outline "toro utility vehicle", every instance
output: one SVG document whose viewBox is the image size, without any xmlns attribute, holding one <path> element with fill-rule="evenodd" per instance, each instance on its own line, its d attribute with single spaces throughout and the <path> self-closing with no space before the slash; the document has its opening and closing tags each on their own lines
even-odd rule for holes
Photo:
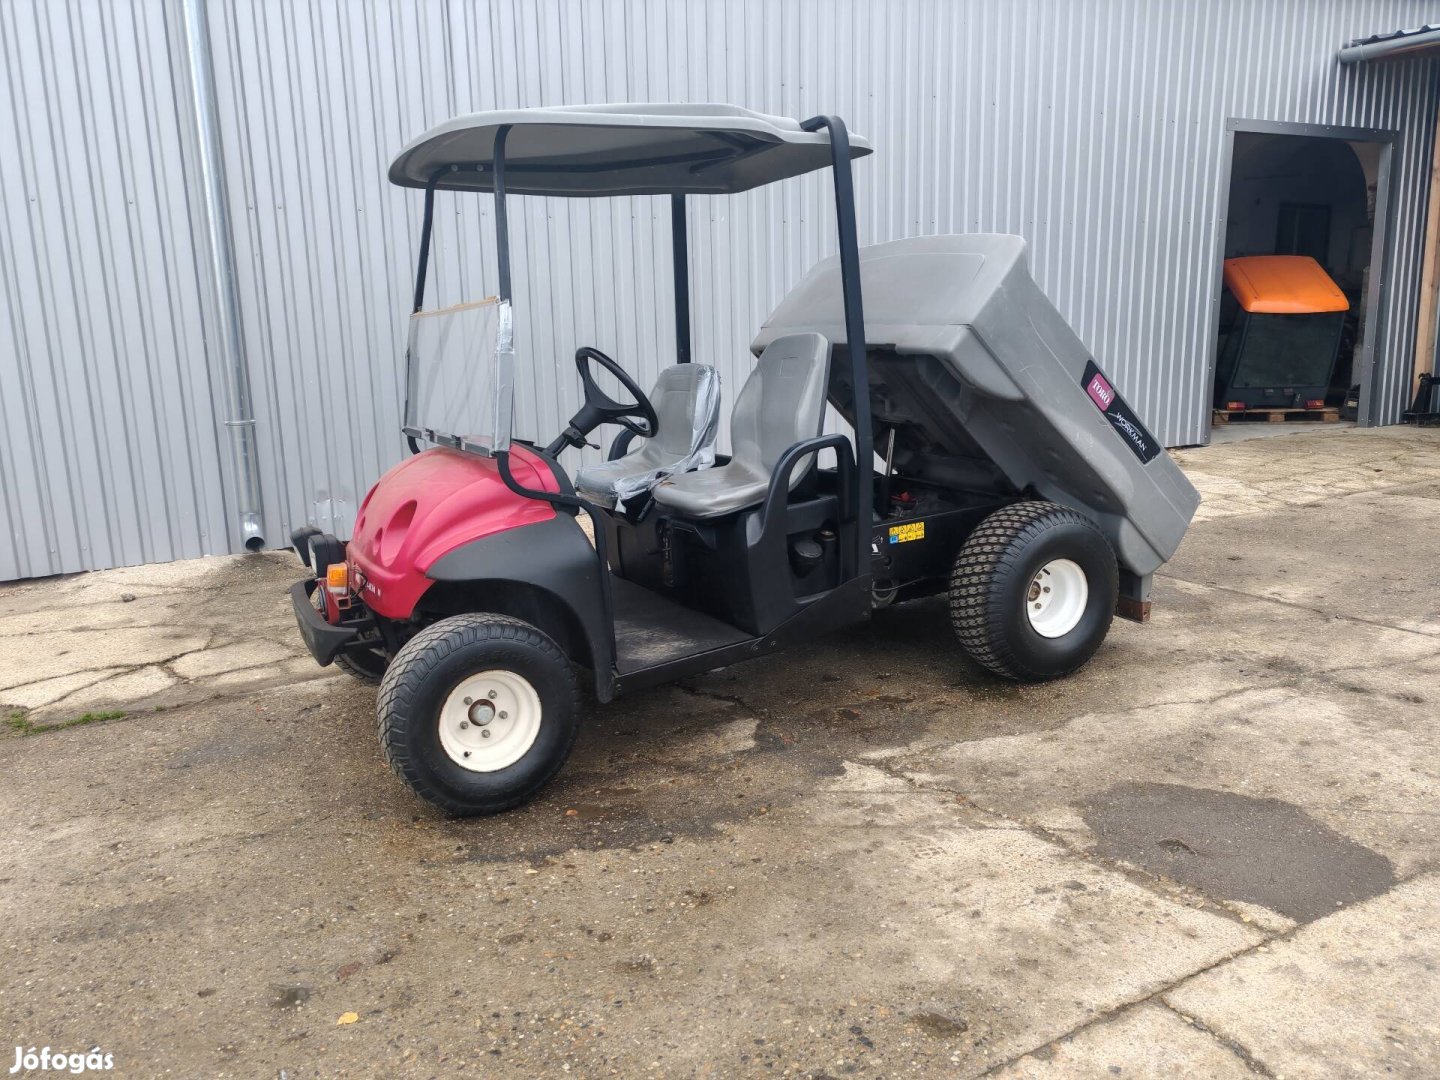
<svg viewBox="0 0 1440 1080">
<path fill-rule="evenodd" d="M 610 105 L 489 112 L 453 118 L 410 142 L 390 166 L 391 182 L 425 192 L 410 332 L 404 431 L 413 454 L 377 481 L 360 506 L 349 543 L 306 527 L 291 538 L 313 576 L 291 590 L 300 631 L 316 660 L 378 683 L 379 742 L 394 771 L 420 796 L 456 815 L 497 813 L 529 799 L 560 770 L 577 734 L 579 678 L 603 704 L 620 694 L 752 659 L 867 619 L 875 609 L 945 591 L 961 648 L 991 673 L 1020 681 L 1050 680 L 1076 670 L 1096 653 L 1115 615 L 1145 621 L 1152 573 L 1176 551 L 1199 497 L 1028 274 L 1023 239 L 1006 235 L 937 236 L 858 248 L 851 168 L 871 147 L 832 115 L 796 121 L 723 105 Z M 574 353 L 584 404 L 546 446 L 512 436 L 515 367 L 507 200 L 509 196 L 670 196 L 676 335 L 673 360 L 648 396 L 621 364 L 589 345 Z M 686 196 L 729 195 L 825 168 L 832 170 L 839 254 L 817 264 L 770 316 L 753 342 L 754 368 L 731 400 L 729 455 L 715 452 L 721 390 L 714 367 L 691 361 Z M 492 193 L 499 295 L 432 311 L 423 308 L 437 191 Z M 607 423 L 622 428 L 605 460 L 568 472 L 558 459 Z M 824 433 L 827 402 L 840 414 L 848 431 Z"/>
</svg>

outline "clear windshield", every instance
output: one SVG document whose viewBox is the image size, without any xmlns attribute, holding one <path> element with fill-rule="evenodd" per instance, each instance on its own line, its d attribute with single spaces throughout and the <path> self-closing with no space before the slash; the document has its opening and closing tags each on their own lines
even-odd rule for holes
<svg viewBox="0 0 1440 1080">
<path fill-rule="evenodd" d="M 509 450 L 511 431 L 514 367 L 510 304 L 493 298 L 415 314 L 410 317 L 405 434 L 440 444 L 484 454 Z"/>
</svg>

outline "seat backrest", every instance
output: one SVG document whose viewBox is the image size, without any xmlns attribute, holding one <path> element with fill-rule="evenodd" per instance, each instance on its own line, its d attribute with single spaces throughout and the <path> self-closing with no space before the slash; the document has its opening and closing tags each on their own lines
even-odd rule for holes
<svg viewBox="0 0 1440 1080">
<path fill-rule="evenodd" d="M 662 370 L 649 396 L 659 422 L 659 429 L 655 437 L 643 440 L 637 451 L 656 463 L 672 464 L 696 454 L 710 453 L 703 464 L 713 463 L 713 447 L 718 430 L 720 406 L 719 378 L 714 366 L 696 363 L 674 364 Z"/>
<path fill-rule="evenodd" d="M 778 459 L 792 445 L 820 434 L 828 388 L 829 341 L 819 333 L 809 332 L 779 337 L 765 348 L 735 402 L 731 420 L 732 461 L 757 474 L 770 476 Z M 792 488 L 804 477 L 814 457 L 792 471 L 790 484 Z"/>
</svg>

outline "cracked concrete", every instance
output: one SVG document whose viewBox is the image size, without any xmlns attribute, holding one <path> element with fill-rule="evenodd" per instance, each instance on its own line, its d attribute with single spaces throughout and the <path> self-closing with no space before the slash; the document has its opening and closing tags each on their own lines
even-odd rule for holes
<svg viewBox="0 0 1440 1080">
<path fill-rule="evenodd" d="M 1197 522 L 1319 504 L 1336 497 L 1361 492 L 1379 491 L 1432 480 L 1440 464 L 1440 446 L 1413 439 L 1406 428 L 1362 429 L 1339 427 L 1319 429 L 1278 440 L 1253 440 L 1172 452 L 1204 499 L 1196 517 Z"/>
<path fill-rule="evenodd" d="M 941 602 L 908 604 L 816 644 L 591 709 L 572 760 L 553 787 L 531 806 L 489 821 L 447 821 L 404 793 L 375 750 L 372 689 L 320 673 L 300 652 L 283 591 L 299 569 L 280 555 L 142 568 L 0 588 L 0 698 L 41 726 L 116 702 L 126 718 L 0 742 L 0 809 L 11 823 L 0 857 L 6 900 L 0 1027 L 17 1044 L 104 1045 L 121 1075 L 290 1076 L 959 1076 L 1430 1077 L 1440 1072 L 1438 748 L 1440 589 L 1433 552 L 1440 505 L 1440 438 L 1434 431 L 1316 431 L 1180 454 L 1209 500 L 1179 555 L 1158 581 L 1152 625 L 1117 624 L 1094 664 L 1044 688 L 999 684 L 958 658 Z"/>
<path fill-rule="evenodd" d="M 1164 995 L 1168 1004 L 1184 1013 L 1204 1017 L 1209 1026 L 1244 1046 L 1259 1059 L 1282 1063 L 1286 1076 L 1301 1077 L 1399 1075 L 1432 1077 L 1440 1073 L 1440 983 L 1434 976 L 1440 964 L 1440 879 L 1429 873 L 1397 886 L 1392 892 L 1303 928 L 1263 952 L 1257 951 L 1182 983 Z M 1266 1006 L 1275 1001 L 1289 1002 L 1281 1024 Z"/>
<path fill-rule="evenodd" d="M 1185 1077 L 1189 1080 L 1227 1080 L 1238 1077 L 1254 1077 L 1257 1071 L 1251 1063 L 1199 1025 L 1187 1021 L 1162 1004 L 1145 1003 L 1024 1055 L 990 1073 L 1001 1080 L 1044 1080 L 1075 1076 Z"/>
<path fill-rule="evenodd" d="M 325 674 L 312 663 L 294 633 L 286 587 L 300 576 L 293 554 L 275 551 L 264 555 L 191 560 L 157 566 L 133 567 L 0 587 L 0 711 L 21 710 L 35 724 L 59 724 L 88 712 L 151 710 L 204 699 L 219 690 L 235 691 Z"/>
</svg>

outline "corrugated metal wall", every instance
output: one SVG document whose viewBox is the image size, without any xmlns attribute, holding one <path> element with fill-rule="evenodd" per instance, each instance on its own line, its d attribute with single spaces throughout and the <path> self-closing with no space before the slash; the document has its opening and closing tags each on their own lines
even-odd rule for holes
<svg viewBox="0 0 1440 1080">
<path fill-rule="evenodd" d="M 218 403 L 207 369 L 202 221 L 194 216 L 190 155 L 194 123 L 189 110 L 183 47 L 166 4 L 156 0 L 108 4 L 7 0 L 0 7 L 0 480 L 0 580 L 230 551 L 235 523 L 224 498 Z"/>
<path fill-rule="evenodd" d="M 1172 446 L 1202 439 L 1208 398 L 1208 337 L 1226 195 L 1226 120 L 1231 117 L 1394 129 L 1401 133 L 1392 165 L 1396 222 L 1381 335 L 1380 420 L 1394 422 L 1408 389 L 1425 189 L 1436 105 L 1434 64 L 1420 59 L 1339 69 L 1333 53 L 1344 40 L 1433 18 L 1433 3 L 1410 0 L 1219 0 L 1202 4 L 1025 0 L 801 0 L 559 0 L 213 1 L 209 10 L 243 317 L 261 440 L 266 532 L 273 545 L 302 520 L 347 533 L 359 496 L 398 455 L 404 320 L 421 199 L 384 184 L 387 160 L 410 136 L 455 113 L 501 107 L 626 100 L 728 101 L 785 116 L 838 112 L 878 150 L 857 167 L 862 242 L 949 231 L 1010 231 L 1029 237 L 1035 275 L 1153 428 Z M 7 66 L 0 112 L 0 164 L 6 233 L 0 340 L 6 426 L 0 496 L 16 552 L 0 558 L 0 578 L 236 548 L 216 487 L 218 434 L 204 358 L 191 160 L 184 111 L 185 56 L 176 3 L 16 3 L 0 8 L 0 41 Z M 662 200 L 528 200 L 512 209 L 518 359 L 535 372 L 517 394 L 517 431 L 547 438 L 578 403 L 570 356 L 580 343 L 609 351 L 647 383 L 671 357 L 668 209 Z M 695 357 L 721 366 L 729 404 L 748 370 L 747 340 L 774 303 L 834 242 L 827 173 L 736 198 L 693 200 L 691 230 Z M 493 292 L 493 225 L 486 199 L 442 199 L 432 301 L 451 302 Z"/>
</svg>

